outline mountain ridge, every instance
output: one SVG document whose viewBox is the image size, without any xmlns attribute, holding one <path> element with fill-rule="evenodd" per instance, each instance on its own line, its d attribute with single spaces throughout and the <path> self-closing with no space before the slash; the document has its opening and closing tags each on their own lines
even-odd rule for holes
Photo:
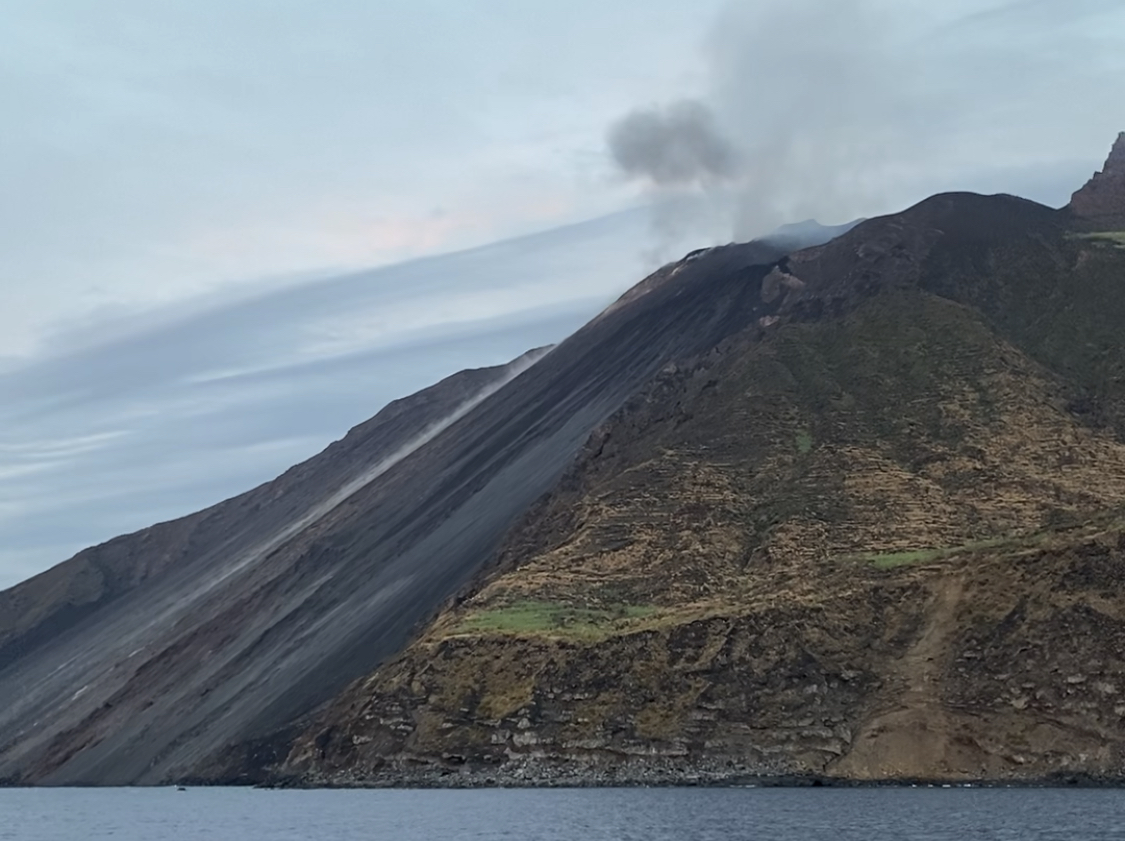
<svg viewBox="0 0 1125 841">
<path fill-rule="evenodd" d="M 454 411 L 458 404 L 489 383 L 492 376 L 505 367 L 461 371 L 428 388 L 392 402 L 372 418 L 350 430 L 344 438 L 329 445 L 324 451 L 259 487 L 191 515 L 122 536 L 79 553 L 75 557 L 0 593 L 0 614 L 7 622 L 0 627 L 0 668 L 27 651 L 30 642 L 21 638 L 20 627 L 40 624 L 40 617 L 24 615 L 19 606 L 65 612 L 68 605 L 80 612 L 86 603 L 97 601 L 102 594 L 96 592 L 99 585 L 105 588 L 105 597 L 112 598 L 140 584 L 175 559 L 166 551 L 157 556 L 163 563 L 151 567 L 132 567 L 125 581 L 115 582 L 115 566 L 122 565 L 114 555 L 117 548 L 130 541 L 165 543 L 190 542 L 192 538 L 182 533 L 201 527 L 201 521 L 216 517 L 244 518 L 242 511 L 232 514 L 219 513 L 225 508 L 260 509 L 264 499 L 283 497 L 291 487 L 305 481 L 342 485 L 355 478 L 356 471 L 347 461 L 377 463 L 381 457 L 405 443 L 409 437 Z M 43 591 L 60 590 L 64 592 L 61 605 L 44 596 Z M 70 623 L 61 616 L 55 620 L 47 619 L 52 626 L 63 627 Z M 340 472 L 332 477 L 317 475 L 327 468 Z M 356 453 L 365 447 L 375 450 L 364 458 Z M 94 592 L 83 586 L 91 578 Z M 287 509 L 281 516 L 292 516 L 293 511 Z M 193 551 L 207 551 L 196 546 Z"/>
<path fill-rule="evenodd" d="M 1118 136 L 1102 170 L 1098 172 L 1078 191 L 1072 197 L 1069 207 L 1074 214 L 1086 220 L 1088 229 L 1119 230 L 1125 227 L 1125 131 Z"/>
</svg>

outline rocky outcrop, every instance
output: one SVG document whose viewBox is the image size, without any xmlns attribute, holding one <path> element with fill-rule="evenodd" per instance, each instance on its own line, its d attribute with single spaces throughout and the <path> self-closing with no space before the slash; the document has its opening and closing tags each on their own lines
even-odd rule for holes
<svg viewBox="0 0 1125 841">
<path fill-rule="evenodd" d="M 1102 170 L 1094 175 L 1087 184 L 1073 195 L 1070 205 L 1071 210 L 1079 217 L 1125 227 L 1125 132 L 1121 132 Z"/>
<path fill-rule="evenodd" d="M 887 569 L 845 561 L 802 571 L 805 587 L 775 589 L 757 603 L 677 620 L 670 614 L 602 628 L 601 638 L 572 627 L 436 638 L 387 668 L 361 692 L 349 693 L 349 714 L 301 737 L 275 779 L 310 785 L 564 785 L 823 780 L 827 781 L 1038 782 L 1070 778 L 1125 780 L 1125 729 L 1122 719 L 1125 667 L 1117 651 L 1125 641 L 1125 617 L 1114 591 L 1125 567 L 1125 539 L 1119 527 L 1039 537 L 1014 554 L 971 547 L 947 558 Z"/>
</svg>

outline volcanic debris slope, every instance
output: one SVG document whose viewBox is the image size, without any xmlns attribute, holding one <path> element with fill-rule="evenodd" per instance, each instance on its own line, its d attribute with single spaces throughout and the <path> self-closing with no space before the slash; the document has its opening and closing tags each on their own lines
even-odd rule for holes
<svg viewBox="0 0 1125 841">
<path fill-rule="evenodd" d="M 877 780 L 1125 779 L 1125 280 L 1125 250 L 1113 236 L 1089 236 L 1084 217 L 1008 196 L 938 195 L 899 215 L 869 221 L 823 247 L 798 252 L 744 281 L 769 309 L 699 354 L 667 365 L 591 436 L 566 474 L 510 531 L 496 559 L 397 657 L 353 685 L 306 726 L 283 761 L 242 772 L 303 785 L 651 783 L 755 778 Z"/>
<path fill-rule="evenodd" d="M 0 781 L 48 784 L 130 784 L 213 777 L 229 747 L 268 739 L 403 648 L 416 628 L 485 564 L 514 520 L 551 487 L 593 430 L 669 361 L 697 356 L 777 308 L 757 295 L 761 277 L 784 251 L 761 242 L 711 249 L 659 271 L 558 347 L 530 354 L 500 369 L 463 373 L 389 408 L 318 457 L 254 491 L 189 517 L 110 541 L 0 595 Z"/>
<path fill-rule="evenodd" d="M 361 486 L 453 416 L 527 366 L 542 350 L 506 366 L 460 372 L 429 388 L 391 404 L 320 454 L 259 487 L 193 515 L 109 540 L 0 594 L 0 767 L 12 778 L 30 781 L 128 729 L 130 716 L 158 705 L 161 692 L 176 703 L 164 712 L 178 716 L 191 715 L 194 704 L 177 692 L 176 683 L 197 694 L 207 686 L 195 684 L 203 650 L 217 653 L 230 643 L 238 622 L 228 624 L 219 633 L 224 612 L 244 614 L 252 605 L 242 587 L 261 588 L 285 568 L 268 558 L 285 542 L 311 526 L 350 490 Z M 67 782 L 131 782 L 135 779 L 109 770 L 105 778 L 90 773 L 61 779 Z M 180 664 L 184 672 L 165 681 L 153 678 L 157 663 Z M 122 689 L 138 698 L 140 703 L 122 703 Z M 123 714 L 116 723 L 109 719 L 119 705 Z M 143 728 L 157 745 L 162 736 Z M 189 646 L 182 643 L 194 635 L 203 637 Z M 237 575 L 239 562 L 251 575 Z M 178 649 L 167 639 L 181 639 Z"/>
</svg>

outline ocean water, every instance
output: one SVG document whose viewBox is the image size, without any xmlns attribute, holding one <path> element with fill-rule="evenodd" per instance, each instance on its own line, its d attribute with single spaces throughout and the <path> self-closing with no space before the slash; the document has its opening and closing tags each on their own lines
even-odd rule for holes
<svg viewBox="0 0 1125 841">
<path fill-rule="evenodd" d="M 1050 789 L 668 789 L 279 791 L 244 789 L 192 789 L 182 792 L 166 789 L 0 789 L 0 838 L 24 841 L 68 841 L 72 839 L 115 839 L 119 841 L 291 841 L 320 840 L 407 841 L 714 841 L 812 841 L 825 838 L 834 841 L 934 841 L 980 839 L 1075 841 L 1125 838 L 1125 791 Z"/>
</svg>

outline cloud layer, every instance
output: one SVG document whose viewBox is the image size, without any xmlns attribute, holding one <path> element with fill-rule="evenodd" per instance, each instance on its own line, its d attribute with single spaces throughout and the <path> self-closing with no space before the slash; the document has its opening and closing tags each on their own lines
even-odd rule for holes
<svg viewBox="0 0 1125 841">
<path fill-rule="evenodd" d="M 581 0 L 556 5 L 493 0 L 463 4 L 424 0 L 335 0 L 330 3 L 230 0 L 159 3 L 142 0 L 15 0 L 5 4 L 0 36 L 0 95 L 4 116 L 0 156 L 0 357 L 32 353 L 42 346 L 44 324 L 161 305 L 246 281 L 294 271 L 365 267 L 490 242 L 619 210 L 632 198 L 607 178 L 599 131 L 606 120 L 653 87 L 667 91 L 696 65 L 692 51 L 722 0 L 652 0 L 638 16 L 636 6 Z"/>
<path fill-rule="evenodd" d="M 122 320 L 100 330 L 56 336 L 58 352 L 0 371 L 0 588 L 7 587 L 93 543 L 201 508 L 269 479 L 316 452 L 391 401 L 463 368 L 504 363 L 533 347 L 563 339 L 639 278 L 641 244 L 647 235 L 644 213 L 635 211 L 477 249 L 364 272 L 297 283 L 255 295 L 220 296 Z"/>
</svg>

